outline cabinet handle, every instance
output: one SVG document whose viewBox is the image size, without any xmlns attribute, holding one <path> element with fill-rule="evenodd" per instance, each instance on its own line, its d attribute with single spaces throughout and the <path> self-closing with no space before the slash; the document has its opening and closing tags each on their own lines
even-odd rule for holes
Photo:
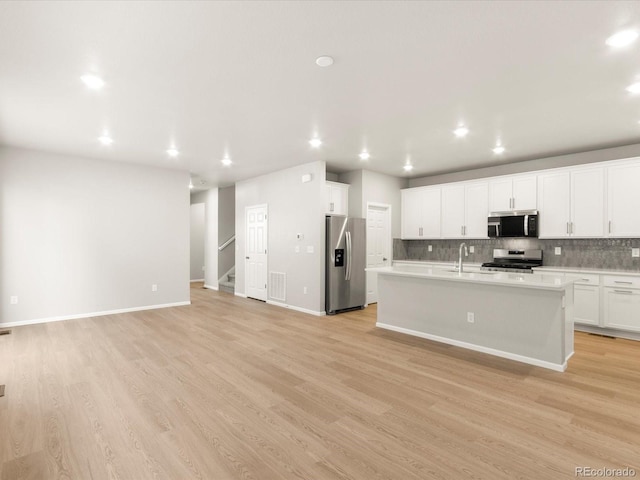
<svg viewBox="0 0 640 480">
<path fill-rule="evenodd" d="M 566 233 L 569 234 L 569 222 L 566 222 Z"/>
<path fill-rule="evenodd" d="M 423 236 L 423 227 L 419 227 L 419 236 Z"/>
<path fill-rule="evenodd" d="M 461 226 L 461 235 L 464 236 L 464 226 Z"/>
<path fill-rule="evenodd" d="M 570 233 L 573 234 L 574 232 L 574 226 L 573 222 L 570 222 Z"/>
<path fill-rule="evenodd" d="M 610 235 L 611 231 L 611 226 L 612 222 L 610 220 L 608 223 L 608 232 Z"/>
<path fill-rule="evenodd" d="M 515 209 L 515 197 L 512 197 L 512 208 Z"/>
<path fill-rule="evenodd" d="M 631 285 L 634 283 L 630 281 L 614 281 L 614 283 L 619 284 L 626 284 Z"/>
<path fill-rule="evenodd" d="M 633 292 L 628 290 L 613 290 L 613 292 L 621 294 L 633 294 Z"/>
<path fill-rule="evenodd" d="M 334 210 L 334 202 L 331 202 L 330 205 L 330 211 L 333 212 Z"/>
<path fill-rule="evenodd" d="M 463 226 L 464 237 L 465 235 L 466 237 L 466 226 L 467 225 Z"/>
<path fill-rule="evenodd" d="M 586 278 L 581 278 L 581 281 L 586 281 L 590 282 L 590 279 Z"/>
</svg>

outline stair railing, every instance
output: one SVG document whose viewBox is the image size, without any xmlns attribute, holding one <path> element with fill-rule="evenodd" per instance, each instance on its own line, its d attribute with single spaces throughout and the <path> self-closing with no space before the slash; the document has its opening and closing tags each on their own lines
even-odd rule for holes
<svg viewBox="0 0 640 480">
<path fill-rule="evenodd" d="M 219 246 L 218 250 L 221 251 L 224 249 L 233 242 L 235 241 L 235 233 L 234 235 L 221 245 Z"/>
</svg>

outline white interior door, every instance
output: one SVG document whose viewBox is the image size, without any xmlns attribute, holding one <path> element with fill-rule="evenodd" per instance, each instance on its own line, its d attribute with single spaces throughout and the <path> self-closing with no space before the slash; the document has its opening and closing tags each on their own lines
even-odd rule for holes
<svg viewBox="0 0 640 480">
<path fill-rule="evenodd" d="M 266 301 L 267 297 L 267 233 L 268 229 L 267 212 L 267 205 L 259 205 L 246 208 L 245 220 L 246 224 L 245 286 L 245 290 L 248 297 Z"/>
<path fill-rule="evenodd" d="M 390 265 L 391 261 L 391 240 L 390 221 L 391 207 L 388 205 L 376 204 L 368 204 L 367 209 L 367 229 L 366 246 L 367 252 L 366 267 L 382 267 Z M 366 277 L 366 298 L 367 304 L 377 303 L 377 273 L 367 272 Z"/>
</svg>

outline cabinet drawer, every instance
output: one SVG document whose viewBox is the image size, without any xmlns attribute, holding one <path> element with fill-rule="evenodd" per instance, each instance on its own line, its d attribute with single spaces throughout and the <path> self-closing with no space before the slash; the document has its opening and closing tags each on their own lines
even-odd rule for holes
<svg viewBox="0 0 640 480">
<path fill-rule="evenodd" d="M 608 287 L 604 289 L 604 326 L 606 327 L 629 331 L 640 332 L 640 290 L 617 288 Z"/>
<path fill-rule="evenodd" d="M 574 323 L 599 326 L 600 322 L 600 286 L 574 284 Z"/>
<path fill-rule="evenodd" d="M 618 276 L 604 275 L 604 285 L 608 287 L 640 289 L 640 277 L 624 276 Z"/>
<path fill-rule="evenodd" d="M 571 273 L 570 276 L 577 278 L 576 284 L 583 285 L 596 285 L 594 286 L 600 285 L 600 276 L 596 274 L 587 274 Z"/>
</svg>

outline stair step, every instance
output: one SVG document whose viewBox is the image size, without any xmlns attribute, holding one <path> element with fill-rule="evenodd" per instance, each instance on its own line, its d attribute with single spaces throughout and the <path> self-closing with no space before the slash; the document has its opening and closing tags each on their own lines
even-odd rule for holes
<svg viewBox="0 0 640 480">
<path fill-rule="evenodd" d="M 235 274 L 228 274 L 227 276 L 229 281 L 235 283 Z"/>
</svg>

